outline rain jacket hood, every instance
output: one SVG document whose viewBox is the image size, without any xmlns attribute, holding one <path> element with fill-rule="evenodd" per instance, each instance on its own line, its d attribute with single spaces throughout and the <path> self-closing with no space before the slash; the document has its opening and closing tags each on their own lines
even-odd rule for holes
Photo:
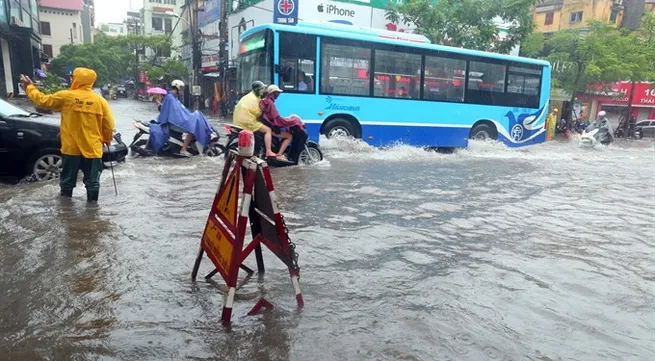
<svg viewBox="0 0 655 361">
<path fill-rule="evenodd" d="M 259 130 L 264 125 L 259 121 L 259 117 L 262 115 L 262 111 L 259 106 L 260 98 L 252 91 L 242 97 L 239 101 L 234 110 L 233 119 L 234 124 L 247 130 L 254 132 Z"/>
<path fill-rule="evenodd" d="M 83 89 L 92 90 L 94 84 L 97 78 L 96 72 L 90 69 L 84 68 L 76 68 L 73 73 L 73 81 L 71 86 L 71 90 Z"/>
<path fill-rule="evenodd" d="M 39 107 L 61 112 L 61 125 L 60 129 L 61 147 L 61 153 L 67 155 L 80 155 L 88 159 L 102 158 L 103 152 L 102 144 L 111 142 L 113 137 L 114 121 L 112 113 L 106 100 L 94 92 L 92 88 L 97 76 L 93 70 L 84 68 L 76 68 L 73 73 L 73 82 L 70 89 L 47 95 L 43 94 L 33 85 L 29 85 L 26 89 L 27 96 Z"/>
</svg>

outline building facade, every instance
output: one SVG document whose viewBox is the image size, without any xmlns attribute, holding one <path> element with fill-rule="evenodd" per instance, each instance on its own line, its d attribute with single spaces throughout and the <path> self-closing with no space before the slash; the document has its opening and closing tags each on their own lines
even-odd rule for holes
<svg viewBox="0 0 655 361">
<path fill-rule="evenodd" d="M 102 23 L 98 25 L 98 30 L 104 33 L 109 36 L 116 36 L 127 35 L 127 32 L 125 23 Z"/>
<path fill-rule="evenodd" d="M 175 17 L 176 0 L 143 0 L 143 7 L 141 10 L 141 19 L 143 27 L 143 34 L 148 35 L 167 35 L 172 33 Z"/>
<path fill-rule="evenodd" d="M 641 18 L 645 11 L 652 11 L 655 6 L 655 0 L 539 0 L 532 10 L 536 28 L 535 31 L 547 34 L 561 30 L 578 29 L 583 30 L 587 29 L 589 20 L 598 20 L 613 23 L 618 28 L 623 27 L 634 30 L 639 27 Z"/>
<path fill-rule="evenodd" d="M 83 24 L 84 6 L 83 0 L 40 0 L 40 13 L 41 25 L 40 23 L 43 47 L 43 52 L 51 59 L 58 56 L 63 45 L 72 44 L 81 44 L 85 43 L 85 39 L 91 39 L 91 29 L 85 29 Z"/>
<path fill-rule="evenodd" d="M 41 41 L 39 25 L 39 6 L 36 0 L 23 1 L 13 0 L 0 0 L 0 96 L 12 96 L 21 92 L 18 86 L 20 74 L 32 75 L 35 68 L 41 68 Z"/>
</svg>

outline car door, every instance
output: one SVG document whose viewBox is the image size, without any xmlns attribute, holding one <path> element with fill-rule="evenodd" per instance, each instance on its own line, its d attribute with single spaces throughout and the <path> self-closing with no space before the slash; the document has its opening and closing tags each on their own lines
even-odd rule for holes
<svg viewBox="0 0 655 361">
<path fill-rule="evenodd" d="M 0 118 L 0 174 L 5 175 L 9 173 L 11 168 L 13 168 L 11 160 L 10 148 L 7 139 L 7 135 L 10 131 L 9 124 L 2 118 Z"/>
<path fill-rule="evenodd" d="M 647 121 L 643 128 L 642 129 L 642 130 L 644 137 L 655 137 L 655 121 Z"/>
</svg>

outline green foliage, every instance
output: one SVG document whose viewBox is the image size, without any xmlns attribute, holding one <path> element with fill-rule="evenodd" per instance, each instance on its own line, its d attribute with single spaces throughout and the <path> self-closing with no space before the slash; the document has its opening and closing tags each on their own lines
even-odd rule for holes
<svg viewBox="0 0 655 361">
<path fill-rule="evenodd" d="M 655 21 L 650 14 L 645 20 L 640 30 L 636 32 L 615 29 L 612 25 L 596 21 L 590 22 L 588 31 L 573 30 L 559 31 L 546 41 L 545 45 L 550 51 L 546 58 L 553 64 L 553 84 L 571 93 L 573 98 L 576 93 L 584 91 L 588 83 L 596 82 L 601 83 L 610 83 L 622 80 L 629 80 L 637 82 L 655 80 L 655 30 Z"/>
<path fill-rule="evenodd" d="M 545 39 L 542 33 L 537 32 L 529 34 L 521 43 L 520 48 L 521 54 L 525 56 L 535 58 L 539 56 L 543 52 L 545 45 Z"/>
<path fill-rule="evenodd" d="M 169 83 L 175 79 L 179 79 L 188 77 L 190 73 L 188 68 L 180 61 L 171 59 L 167 59 L 161 66 L 157 66 L 147 65 L 144 69 L 150 79 L 161 79 L 161 82 Z"/>
<path fill-rule="evenodd" d="M 46 94 L 52 94 L 62 90 L 68 89 L 64 86 L 62 86 L 62 81 L 58 76 L 51 74 L 47 74 L 47 78 L 45 80 L 45 85 L 43 91 Z"/>
<path fill-rule="evenodd" d="M 172 49 L 172 42 L 168 36 L 160 35 L 155 36 L 133 35 L 111 37 L 103 33 L 99 33 L 95 36 L 94 43 L 88 44 L 62 46 L 59 56 L 51 61 L 52 71 L 63 76 L 67 67 L 85 67 L 93 69 L 98 75 L 97 83 L 115 82 L 124 77 L 134 77 L 137 66 L 136 50 L 143 54 L 152 54 L 143 65 L 139 63 L 139 67 L 159 65 L 159 58 L 169 56 Z"/>
<path fill-rule="evenodd" d="M 386 18 L 393 22 L 415 27 L 415 32 L 426 36 L 435 44 L 506 53 L 532 32 L 534 26 L 530 8 L 536 1 L 532 0 L 407 0 L 399 4 L 391 4 L 386 14 Z M 507 30 L 507 37 L 503 40 L 498 40 L 499 32 L 495 19 L 502 19 L 507 23 L 516 24 Z"/>
</svg>

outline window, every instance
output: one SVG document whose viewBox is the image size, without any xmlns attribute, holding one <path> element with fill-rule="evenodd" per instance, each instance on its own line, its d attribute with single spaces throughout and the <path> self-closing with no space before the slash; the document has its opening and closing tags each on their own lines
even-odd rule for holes
<svg viewBox="0 0 655 361">
<path fill-rule="evenodd" d="M 420 94 L 421 55 L 381 50 L 375 50 L 374 75 L 374 96 L 418 99 Z"/>
<path fill-rule="evenodd" d="M 50 36 L 51 34 L 50 22 L 41 22 L 40 25 L 40 30 L 42 35 L 45 35 Z"/>
<path fill-rule="evenodd" d="M 266 30 L 248 36 L 240 42 L 238 74 L 237 78 L 239 82 L 238 89 L 243 95 L 251 90 L 251 85 L 254 81 L 259 80 L 268 84 L 272 82 L 273 69 L 272 64 L 272 30 Z"/>
<path fill-rule="evenodd" d="M 472 90 L 490 92 L 504 92 L 505 76 L 506 67 L 503 65 L 479 62 L 474 62 L 470 62 L 468 75 L 469 77 L 468 90 Z"/>
<path fill-rule="evenodd" d="M 76 40 L 77 38 L 77 32 L 76 23 L 72 23 L 73 31 L 73 36 Z"/>
<path fill-rule="evenodd" d="M 423 99 L 432 100 L 456 102 L 464 102 L 464 88 L 466 68 L 466 61 L 439 57 L 426 56 L 425 61 L 425 72 L 423 88 Z"/>
<path fill-rule="evenodd" d="M 551 25 L 553 24 L 554 16 L 554 12 L 547 12 L 545 16 L 545 20 L 544 25 Z"/>
<path fill-rule="evenodd" d="M 280 66 L 279 70 L 280 82 L 280 87 L 285 91 L 314 93 L 315 87 L 315 71 L 316 49 L 316 36 L 284 32 L 280 32 L 279 42 L 280 56 Z"/>
<path fill-rule="evenodd" d="M 575 12 L 571 12 L 570 15 L 570 23 L 577 23 L 582 21 L 583 17 L 583 11 L 579 11 Z"/>
<path fill-rule="evenodd" d="M 164 19 L 164 29 L 166 34 L 170 34 L 172 31 L 172 20 L 171 18 L 168 18 Z"/>
<path fill-rule="evenodd" d="M 159 17 L 152 17 L 152 26 L 153 30 L 160 31 L 164 30 L 163 29 L 163 19 Z"/>
<path fill-rule="evenodd" d="M 371 50 L 366 48 L 351 46 L 323 43 L 322 47 L 321 70 L 321 80 L 320 87 L 322 93 L 349 95 L 370 95 L 370 68 Z"/>
<path fill-rule="evenodd" d="M 466 98 L 468 102 L 476 104 L 504 105 L 503 96 L 505 84 L 505 77 L 506 67 L 503 65 L 483 62 L 469 61 Z"/>
<path fill-rule="evenodd" d="M 523 106 L 533 108 L 538 108 L 539 104 L 539 100 L 541 83 L 541 70 L 522 67 L 510 66 L 508 70 L 508 81 L 507 88 L 508 98 L 513 106 Z"/>
<path fill-rule="evenodd" d="M 52 59 L 53 57 L 53 50 L 52 45 L 48 45 L 44 44 L 42 45 L 43 49 L 43 53 L 47 55 L 48 57 Z"/>
</svg>

